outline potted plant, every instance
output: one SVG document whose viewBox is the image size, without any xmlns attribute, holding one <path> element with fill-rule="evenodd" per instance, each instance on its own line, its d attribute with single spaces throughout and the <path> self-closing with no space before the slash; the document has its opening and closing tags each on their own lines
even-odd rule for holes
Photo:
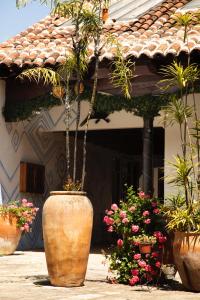
<svg viewBox="0 0 200 300">
<path fill-rule="evenodd" d="M 125 193 L 124 201 L 121 201 L 119 205 L 115 204 L 111 205 L 110 209 L 106 210 L 104 221 L 107 227 L 107 232 L 116 234 L 116 245 L 110 249 L 110 255 L 108 256 L 109 266 L 114 275 L 113 281 L 131 285 L 152 283 L 158 281 L 161 267 L 163 247 L 166 241 L 165 228 L 161 213 L 159 200 L 151 197 L 143 192 L 137 194 L 134 192 L 132 187 L 128 187 Z M 144 244 L 152 249 L 141 249 L 144 247 L 139 247 Z"/>
<path fill-rule="evenodd" d="M 111 80 L 113 80 L 117 87 L 121 87 L 126 97 L 130 98 L 131 79 L 133 78 L 133 74 L 132 69 L 134 65 L 130 60 L 124 60 L 120 45 L 115 39 L 110 36 L 103 35 L 103 22 L 101 18 L 101 11 L 105 1 L 101 0 L 97 2 L 75 1 L 64 1 L 56 5 L 54 12 L 57 16 L 64 17 L 71 20 L 74 30 L 71 35 L 72 42 L 72 46 L 64 64 L 56 68 L 35 68 L 23 71 L 20 77 L 38 81 L 42 79 L 44 83 L 56 88 L 56 94 L 58 94 L 58 86 L 63 86 L 64 92 L 61 96 L 61 100 L 64 104 L 66 117 L 66 176 L 67 180 L 64 185 L 64 191 L 55 191 L 50 193 L 50 196 L 45 203 L 43 211 L 43 224 L 44 242 L 47 265 L 51 283 L 56 286 L 79 286 L 83 284 L 85 276 L 90 246 L 93 216 L 93 211 L 92 206 L 84 191 L 85 185 L 87 148 L 86 146 L 89 123 L 93 110 L 96 99 L 98 78 L 98 74 L 101 52 L 105 43 L 110 44 L 115 43 L 117 51 L 116 57 L 110 67 L 112 70 Z M 81 107 L 81 101 L 86 98 L 89 102 L 88 114 L 86 120 L 83 142 L 82 155 L 82 168 L 80 178 L 77 178 L 77 146 Z M 90 61 L 89 47 L 92 40 L 93 52 L 94 71 L 92 85 L 89 89 L 89 95 L 84 99 L 84 80 L 88 75 L 88 65 Z M 75 131 L 74 139 L 72 144 L 69 136 L 70 126 L 70 117 L 73 104 L 77 109 Z M 71 148 L 73 148 L 73 154 L 71 155 Z"/>
<path fill-rule="evenodd" d="M 140 252 L 141 253 L 142 253 L 146 254 L 151 253 L 152 247 L 156 242 L 156 237 L 152 236 L 150 236 L 143 234 L 144 235 L 139 235 L 135 237 L 133 237 L 133 242 L 138 244 Z"/>
<path fill-rule="evenodd" d="M 167 222 L 167 229 L 174 232 L 173 249 L 173 254 L 176 267 L 180 275 L 183 284 L 187 289 L 200 292 L 200 265 L 198 257 L 200 257 L 200 209 L 199 196 L 200 162 L 200 150 L 199 139 L 200 125 L 196 101 L 195 88 L 200 76 L 199 65 L 191 63 L 190 54 L 190 50 L 187 37 L 190 27 L 194 25 L 198 20 L 199 16 L 197 12 L 178 13 L 175 18 L 177 24 L 184 27 L 184 36 L 183 41 L 188 49 L 188 59 L 185 65 L 180 62 L 175 61 L 170 65 L 162 68 L 161 73 L 165 77 L 161 82 L 165 89 L 171 89 L 175 87 L 179 90 L 175 93 L 171 94 L 171 101 L 165 110 L 165 121 L 166 125 L 174 125 L 178 126 L 180 135 L 180 152 L 174 156 L 174 160 L 170 162 L 170 173 L 166 176 L 169 184 L 173 184 L 177 188 L 177 193 L 173 195 L 173 201 L 177 206 L 171 205 L 170 199 L 166 199 L 166 204 L 164 208 Z"/>
<path fill-rule="evenodd" d="M 31 227 L 32 222 L 36 216 L 38 208 L 33 206 L 34 203 L 28 202 L 25 198 L 20 201 L 16 201 L 12 202 L 7 205 L 0 206 L 0 255 L 8 255 L 13 253 L 16 249 L 20 239 L 22 233 L 29 232 Z"/>
</svg>

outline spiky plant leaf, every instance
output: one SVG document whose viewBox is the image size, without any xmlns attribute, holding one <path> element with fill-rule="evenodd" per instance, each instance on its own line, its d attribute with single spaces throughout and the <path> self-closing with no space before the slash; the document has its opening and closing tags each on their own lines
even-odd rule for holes
<svg viewBox="0 0 200 300">
<path fill-rule="evenodd" d="M 189 66 L 185 67 L 180 63 L 173 61 L 173 63 L 167 66 L 160 69 L 160 73 L 165 79 L 160 80 L 159 83 L 161 87 L 163 90 L 167 90 L 172 87 L 178 86 L 181 90 L 185 88 L 188 84 L 193 83 L 198 80 L 200 76 L 200 72 L 197 65 L 195 64 L 190 64 Z"/>
<path fill-rule="evenodd" d="M 36 67 L 38 68 L 34 68 L 23 71 L 23 72 L 17 77 L 21 79 L 25 79 L 25 78 L 31 81 L 36 81 L 37 83 L 42 82 L 46 85 L 50 84 L 51 85 L 55 86 L 60 84 L 62 78 L 61 77 L 57 72 L 51 69 L 42 67 Z"/>
</svg>

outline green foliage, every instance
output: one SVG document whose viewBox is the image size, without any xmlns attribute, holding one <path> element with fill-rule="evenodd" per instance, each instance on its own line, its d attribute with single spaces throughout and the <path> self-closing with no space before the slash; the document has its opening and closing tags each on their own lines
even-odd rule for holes
<svg viewBox="0 0 200 300">
<path fill-rule="evenodd" d="M 60 85 L 61 79 L 60 75 L 55 71 L 49 68 L 39 67 L 35 68 L 32 68 L 24 71 L 17 77 L 20 79 L 27 79 L 31 81 L 33 80 L 34 81 L 37 83 L 42 82 L 44 82 L 44 85 L 49 85 L 56 86 Z"/>
<path fill-rule="evenodd" d="M 77 180 L 75 183 L 70 177 L 64 182 L 63 189 L 66 191 L 81 191 L 81 182 Z"/>
<path fill-rule="evenodd" d="M 179 193 L 178 195 L 174 195 L 170 198 L 166 200 L 167 205 L 164 206 L 162 210 L 164 213 L 167 220 L 167 224 L 166 228 L 171 231 L 177 231 L 200 232 L 200 208 L 199 203 L 194 203 L 188 207 L 186 206 L 184 197 Z"/>
<path fill-rule="evenodd" d="M 40 112 L 45 109 L 49 109 L 57 105 L 61 105 L 61 101 L 60 101 L 51 94 L 47 94 L 45 95 L 33 98 L 29 100 L 23 100 L 10 103 L 10 102 L 6 101 L 5 106 L 3 109 L 3 112 L 6 122 L 16 122 L 25 120 L 29 119 L 33 117 L 39 112 Z"/>
<path fill-rule="evenodd" d="M 172 126 L 177 123 L 181 126 L 185 122 L 185 118 L 189 118 L 192 116 L 193 112 L 193 107 L 184 104 L 184 102 L 180 99 L 178 99 L 176 95 L 172 95 L 171 100 L 166 107 L 163 108 L 164 114 L 164 121 L 166 125 L 168 125 Z"/>
<path fill-rule="evenodd" d="M 110 209 L 106 210 L 106 215 L 104 218 L 104 222 L 106 223 L 108 232 L 114 232 L 116 235 L 116 245 L 111 250 L 111 255 L 108 257 L 110 269 L 113 273 L 114 279 L 112 277 L 110 281 L 133 285 L 137 283 L 144 284 L 142 283 L 156 282 L 159 278 L 161 263 L 161 255 L 164 244 L 166 240 L 165 233 L 165 226 L 160 209 L 160 205 L 159 200 L 146 195 L 141 191 L 138 195 L 134 192 L 132 187 L 128 187 L 124 201 L 121 201 L 119 207 L 115 204 L 112 204 Z M 148 254 L 140 253 L 140 245 L 144 241 L 151 241 L 152 247 L 152 252 Z"/>
<path fill-rule="evenodd" d="M 185 87 L 199 79 L 200 72 L 197 65 L 195 64 L 191 64 L 185 67 L 180 63 L 173 61 L 173 63 L 160 69 L 160 74 L 164 76 L 166 78 L 161 80 L 160 80 L 159 84 L 163 90 L 167 90 L 172 87 L 178 87 L 182 91 Z"/>
<path fill-rule="evenodd" d="M 135 69 L 135 63 L 130 60 L 125 60 L 123 56 L 123 53 L 121 47 L 119 43 L 115 43 L 116 47 L 116 55 L 114 60 L 112 64 L 113 71 L 112 72 L 111 77 L 114 87 L 120 87 L 125 97 L 129 99 L 131 98 L 131 90 L 132 88 L 131 81 L 134 77 L 133 73 Z"/>
</svg>

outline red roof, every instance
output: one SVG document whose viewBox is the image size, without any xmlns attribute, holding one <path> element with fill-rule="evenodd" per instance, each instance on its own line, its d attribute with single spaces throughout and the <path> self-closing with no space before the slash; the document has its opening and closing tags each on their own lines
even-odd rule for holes
<svg viewBox="0 0 200 300">
<path fill-rule="evenodd" d="M 181 51 L 189 52 L 183 41 L 184 32 L 183 28 L 174 26 L 175 22 L 173 16 L 176 11 L 192 0 L 166 0 L 150 10 L 140 17 L 137 21 L 121 22 L 108 22 L 105 26 L 105 30 L 110 32 L 117 36 L 123 47 L 125 56 L 133 56 L 138 58 L 142 55 L 152 58 L 158 54 L 165 56 L 170 53 L 174 55 L 179 55 Z M 70 52 L 71 44 L 71 38 L 70 36 L 73 31 L 73 27 L 65 25 L 67 19 L 48 16 L 46 18 L 30 27 L 25 31 L 19 34 L 7 41 L 0 44 L 0 64 L 5 64 L 8 66 L 15 64 L 19 67 L 32 66 L 43 66 L 47 64 L 53 65 L 64 62 L 66 54 Z M 196 49 L 200 50 L 200 25 L 196 25 L 188 32 L 189 39 L 188 43 L 190 50 Z M 103 49 L 101 59 L 105 58 L 112 59 L 115 54 L 115 46 L 111 47 L 106 47 Z M 91 58 L 93 54 L 93 47 L 91 43 L 88 50 Z"/>
</svg>

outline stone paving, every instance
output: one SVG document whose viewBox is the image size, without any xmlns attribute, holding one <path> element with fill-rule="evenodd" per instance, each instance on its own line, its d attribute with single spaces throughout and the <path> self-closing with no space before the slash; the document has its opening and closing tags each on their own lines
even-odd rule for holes
<svg viewBox="0 0 200 300">
<path fill-rule="evenodd" d="M 165 286 L 161 288 L 150 288 L 138 286 L 137 287 L 133 287 L 117 284 L 110 284 L 106 282 L 106 277 L 108 274 L 108 267 L 103 263 L 104 259 L 103 255 L 99 254 L 90 254 L 85 284 L 83 287 L 70 288 L 54 287 L 49 284 L 44 252 L 15 252 L 13 255 L 0 257 L 0 300 L 63 300 L 67 299 L 72 300 L 107 300 L 111 299 L 115 300 L 143 300 L 141 299 L 150 300 L 172 300 L 195 300 L 200 299 L 200 293 L 193 293 L 185 291 L 182 286 L 178 281 L 174 282 L 173 286 Z"/>
</svg>

